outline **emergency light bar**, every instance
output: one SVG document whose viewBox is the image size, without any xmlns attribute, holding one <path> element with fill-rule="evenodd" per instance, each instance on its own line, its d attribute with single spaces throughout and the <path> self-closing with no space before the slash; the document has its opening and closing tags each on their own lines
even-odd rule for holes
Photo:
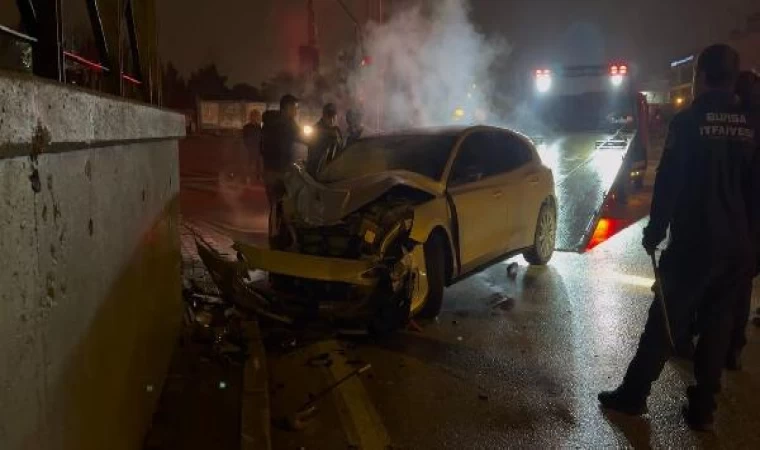
<svg viewBox="0 0 760 450">
<path fill-rule="evenodd" d="M 556 73 L 560 80 L 566 78 L 603 78 L 607 77 L 613 88 L 619 88 L 630 74 L 629 66 L 624 63 L 614 63 L 603 65 L 588 65 L 566 66 L 557 68 L 553 70 L 543 68 L 535 70 L 534 76 L 535 88 L 539 94 L 545 94 L 552 88 L 553 82 L 553 77 Z"/>
</svg>

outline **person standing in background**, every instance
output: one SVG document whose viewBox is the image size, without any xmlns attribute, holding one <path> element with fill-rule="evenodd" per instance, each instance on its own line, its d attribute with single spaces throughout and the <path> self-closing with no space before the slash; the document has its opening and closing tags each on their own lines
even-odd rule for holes
<svg viewBox="0 0 760 450">
<path fill-rule="evenodd" d="M 242 131 L 243 135 L 243 140 L 246 151 L 248 178 L 249 183 L 255 180 L 260 180 L 262 177 L 263 167 L 261 155 L 262 113 L 257 109 L 252 109 L 249 115 L 249 122 L 244 126 Z"/>
<path fill-rule="evenodd" d="M 322 118 L 314 125 L 314 143 L 310 145 L 306 162 L 306 167 L 307 171 L 312 177 L 316 177 L 319 172 L 337 156 L 338 152 L 342 149 L 343 143 L 342 134 L 337 125 L 337 109 L 334 103 L 327 103 L 323 108 Z"/>
<path fill-rule="evenodd" d="M 284 248 L 286 235 L 280 230 L 281 203 L 282 199 L 285 194 L 284 173 L 291 166 L 295 159 L 295 147 L 298 142 L 303 142 L 303 136 L 297 122 L 299 104 L 297 98 L 292 95 L 285 95 L 280 99 L 280 111 L 267 111 L 264 116 L 261 140 L 261 156 L 263 164 L 263 178 L 270 210 L 269 219 L 269 240 L 271 248 Z"/>
</svg>

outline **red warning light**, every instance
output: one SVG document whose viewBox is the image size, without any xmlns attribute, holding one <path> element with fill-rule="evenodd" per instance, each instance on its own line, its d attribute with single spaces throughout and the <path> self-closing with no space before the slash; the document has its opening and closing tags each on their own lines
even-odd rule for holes
<svg viewBox="0 0 760 450">
<path fill-rule="evenodd" d="M 619 73 L 622 75 L 626 75 L 628 71 L 628 67 L 624 65 L 621 65 L 619 68 Z"/>
</svg>

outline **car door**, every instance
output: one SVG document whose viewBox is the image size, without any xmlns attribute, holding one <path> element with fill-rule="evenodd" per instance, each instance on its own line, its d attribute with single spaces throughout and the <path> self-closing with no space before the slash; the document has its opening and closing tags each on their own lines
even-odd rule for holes
<svg viewBox="0 0 760 450">
<path fill-rule="evenodd" d="M 543 201 L 542 168 L 531 145 L 524 139 L 510 132 L 504 131 L 498 134 L 498 144 L 504 175 L 500 177 L 508 211 L 506 236 L 507 242 L 506 251 L 514 251 L 522 249 L 532 244 L 534 236 L 536 223 L 540 206 Z"/>
<path fill-rule="evenodd" d="M 508 217 L 507 198 L 503 189 L 505 172 L 502 162 L 498 157 L 499 149 L 496 131 L 475 131 L 468 135 L 460 145 L 450 173 L 447 188 L 453 202 L 458 232 L 459 255 L 462 272 L 467 272 L 497 257 L 505 252 L 507 244 Z"/>
</svg>

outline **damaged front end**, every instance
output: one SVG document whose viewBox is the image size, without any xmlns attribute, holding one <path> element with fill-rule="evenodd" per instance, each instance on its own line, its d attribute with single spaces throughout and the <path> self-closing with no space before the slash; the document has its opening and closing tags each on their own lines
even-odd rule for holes
<svg viewBox="0 0 760 450">
<path fill-rule="evenodd" d="M 286 196 L 283 203 L 283 228 L 290 235 L 289 246 L 277 250 L 261 248 L 238 242 L 232 247 L 237 251 L 238 261 L 223 263 L 207 249 L 199 252 L 220 288 L 237 298 L 237 302 L 266 316 L 287 322 L 322 319 L 345 326 L 363 324 L 378 332 L 387 332 L 400 326 L 422 306 L 427 295 L 427 285 L 423 245 L 410 238 L 413 224 L 415 206 L 433 198 L 431 193 L 392 179 L 385 178 L 358 189 L 343 189 L 319 184 L 301 170 L 295 170 L 286 179 Z M 254 270 L 269 272 L 268 282 L 252 283 L 248 274 Z"/>
</svg>

